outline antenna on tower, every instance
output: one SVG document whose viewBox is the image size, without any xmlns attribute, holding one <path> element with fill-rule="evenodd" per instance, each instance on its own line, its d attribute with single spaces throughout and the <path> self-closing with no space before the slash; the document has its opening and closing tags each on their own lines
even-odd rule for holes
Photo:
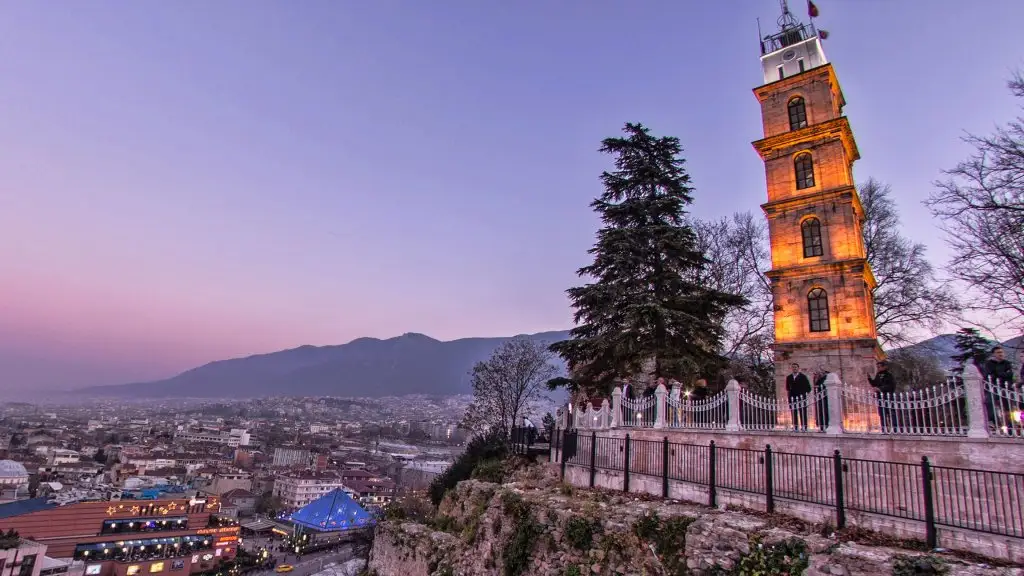
<svg viewBox="0 0 1024 576">
<path fill-rule="evenodd" d="M 788 7 L 788 0 L 779 0 L 781 12 L 781 15 L 777 21 L 780 30 L 785 30 L 789 28 L 795 27 L 799 24 L 795 17 L 793 16 Z"/>
</svg>

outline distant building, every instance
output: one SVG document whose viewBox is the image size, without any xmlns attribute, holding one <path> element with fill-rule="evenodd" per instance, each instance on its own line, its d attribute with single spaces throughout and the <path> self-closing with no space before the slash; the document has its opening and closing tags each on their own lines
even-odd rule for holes
<svg viewBox="0 0 1024 576">
<path fill-rule="evenodd" d="M 342 480 L 336 476 L 325 476 L 309 474 L 282 475 L 274 480 L 273 495 L 279 498 L 283 506 L 294 509 L 303 507 L 333 490 L 344 487 Z"/>
<path fill-rule="evenodd" d="M 207 491 L 213 494 L 220 495 L 239 489 L 248 490 L 252 490 L 252 475 L 246 472 L 218 472 L 213 478 L 211 484 L 207 487 Z"/>
<path fill-rule="evenodd" d="M 222 494 L 222 502 L 230 505 L 236 508 L 239 516 L 250 516 L 255 513 L 258 497 L 249 491 L 242 489 L 235 489 Z"/>
<path fill-rule="evenodd" d="M 250 434 L 244 429 L 232 429 L 226 433 L 222 432 L 200 431 L 196 432 L 184 431 L 180 431 L 175 434 L 175 439 L 184 442 L 209 443 L 224 445 L 231 447 L 245 446 L 249 445 L 251 438 Z"/>
<path fill-rule="evenodd" d="M 293 466 L 308 466 L 310 463 L 310 450 L 291 448 L 275 448 L 272 464 L 274 466 L 288 467 Z"/>
<path fill-rule="evenodd" d="M 17 572 L 17 576 L 41 576 L 41 572 L 45 562 L 47 547 L 43 544 L 21 538 L 17 545 L 7 548 L 0 548 L 0 568 L 10 566 L 12 575 L 14 571 L 13 566 L 20 565 Z M 65 564 L 64 574 L 67 570 Z"/>
<path fill-rule="evenodd" d="M 31 551 L 18 549 L 22 569 L 3 576 L 77 576 L 71 572 L 77 567 L 84 576 L 148 576 L 166 573 L 178 576 L 218 571 L 221 563 L 235 559 L 240 527 L 218 522 L 211 513 L 219 510 L 220 504 L 214 498 L 177 498 L 170 499 L 81 502 L 59 506 L 43 497 L 0 505 L 0 533 L 12 529 L 21 534 L 31 534 L 47 545 Z M 1 562 L 11 551 L 0 551 Z M 36 543 L 21 541 L 30 546 Z"/>
</svg>

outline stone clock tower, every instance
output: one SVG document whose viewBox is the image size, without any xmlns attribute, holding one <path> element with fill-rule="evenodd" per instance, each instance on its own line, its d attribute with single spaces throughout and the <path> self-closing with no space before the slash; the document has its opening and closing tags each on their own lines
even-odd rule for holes
<svg viewBox="0 0 1024 576">
<path fill-rule="evenodd" d="M 768 273 L 772 286 L 774 305 L 776 385 L 779 398 L 785 398 L 784 382 L 791 363 L 797 361 L 808 374 L 819 367 L 835 373 L 848 385 L 868 386 L 867 377 L 882 354 L 877 342 L 872 295 L 875 280 L 867 260 L 861 230 L 864 213 L 853 179 L 852 165 L 860 156 L 848 119 L 842 114 L 845 101 L 834 70 L 823 52 L 820 34 L 810 25 L 800 24 L 783 4 L 783 14 L 779 21 L 780 32 L 764 37 L 760 45 L 764 84 L 753 90 L 761 106 L 764 137 L 752 144 L 765 163 L 768 201 L 761 206 L 769 222 L 772 268 Z"/>
</svg>

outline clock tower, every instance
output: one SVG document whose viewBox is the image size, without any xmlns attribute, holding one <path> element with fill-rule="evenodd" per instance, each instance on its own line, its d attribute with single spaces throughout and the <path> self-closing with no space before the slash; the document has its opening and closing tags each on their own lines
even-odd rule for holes
<svg viewBox="0 0 1024 576">
<path fill-rule="evenodd" d="M 762 85 L 754 89 L 763 117 L 763 138 L 752 143 L 765 164 L 768 200 L 762 207 L 769 224 L 772 266 L 768 274 L 772 286 L 774 310 L 776 386 L 779 399 L 785 399 L 785 376 L 794 361 L 807 373 L 821 368 L 837 374 L 846 385 L 867 386 L 867 378 L 882 353 L 877 341 L 872 296 L 875 280 L 866 256 L 862 233 L 864 213 L 854 182 L 852 165 L 860 156 L 849 121 L 843 114 L 845 100 L 834 70 L 821 47 L 824 34 L 795 20 L 783 0 L 778 32 L 761 38 Z"/>
</svg>

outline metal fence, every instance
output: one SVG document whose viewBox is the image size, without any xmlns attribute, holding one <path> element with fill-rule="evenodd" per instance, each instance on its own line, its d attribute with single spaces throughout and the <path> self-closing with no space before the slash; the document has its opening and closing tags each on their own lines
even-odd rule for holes
<svg viewBox="0 0 1024 576">
<path fill-rule="evenodd" d="M 694 391 L 684 391 L 677 381 L 668 388 L 662 384 L 653 389 L 653 394 L 630 398 L 624 390 L 633 388 L 615 387 L 610 402 L 606 397 L 599 406 L 591 402 L 579 406 L 567 405 L 558 411 L 558 427 L 591 430 L 618 428 L 654 428 L 773 432 L 885 434 L 893 436 L 998 437 L 1024 440 L 1024 389 L 1020 384 L 987 380 L 973 367 L 962 376 L 953 376 L 933 386 L 905 392 L 883 392 L 869 387 L 844 384 L 833 373 L 806 394 L 788 397 L 759 395 L 743 387 L 733 379 L 724 390 L 711 396 L 698 398 Z"/>
<path fill-rule="evenodd" d="M 864 512 L 924 523 L 928 546 L 937 547 L 937 527 L 950 527 L 1024 539 L 1024 474 L 935 466 L 925 457 L 917 464 L 846 458 L 837 451 L 831 456 L 776 452 L 768 445 L 763 451 L 716 446 L 715 442 L 705 445 L 670 442 L 668 438 L 653 440 L 598 436 L 596 432 L 582 433 L 572 430 L 555 430 L 553 457 L 560 461 L 563 479 L 567 464 L 590 469 L 590 486 L 594 487 L 597 470 L 617 471 L 623 473 L 623 490 L 628 492 L 631 474 L 662 478 L 662 497 L 668 497 L 670 482 L 681 482 L 707 487 L 709 506 L 717 506 L 719 488 L 763 496 L 767 512 L 774 512 L 776 500 L 791 500 L 833 508 L 836 527 L 846 526 L 846 511 Z"/>
</svg>

